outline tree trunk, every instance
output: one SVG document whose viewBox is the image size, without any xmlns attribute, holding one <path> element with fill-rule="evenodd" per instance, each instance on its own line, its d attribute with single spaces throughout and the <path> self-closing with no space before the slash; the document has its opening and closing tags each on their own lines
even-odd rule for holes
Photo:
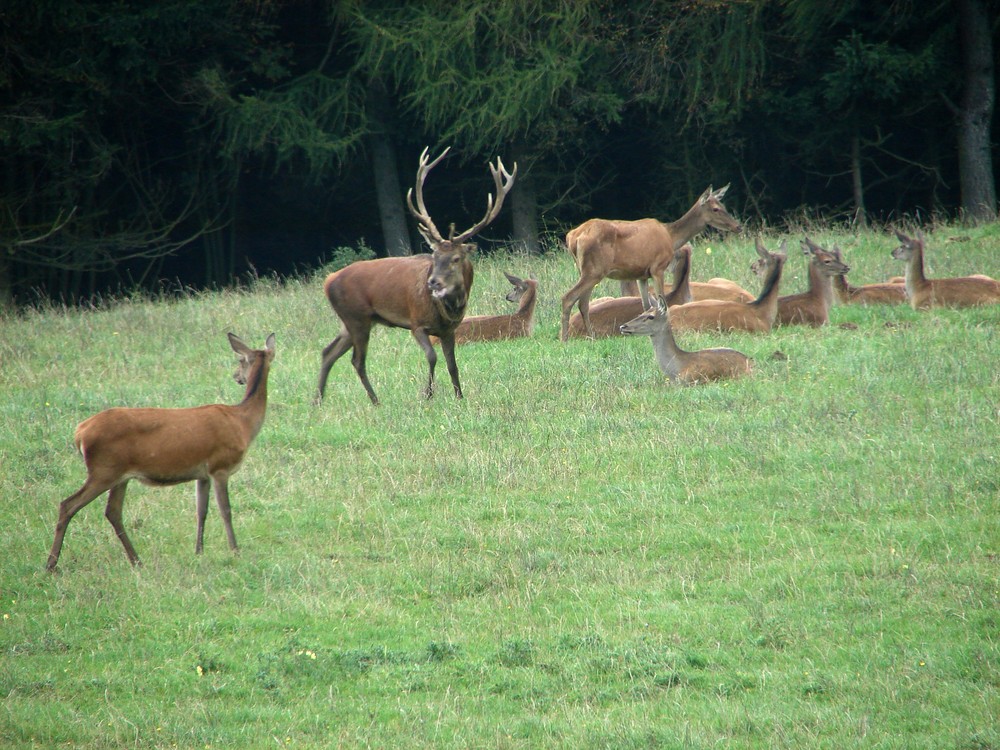
<svg viewBox="0 0 1000 750">
<path fill-rule="evenodd" d="M 372 156 L 372 166 L 381 226 L 386 254 L 390 256 L 411 255 L 412 250 L 394 145 L 390 136 L 388 124 L 391 118 L 391 106 L 382 81 L 373 81 L 369 87 L 368 97 L 371 133 L 369 140 Z"/>
<path fill-rule="evenodd" d="M 11 275 L 11 265 L 6 256 L 6 249 L 0 246 L 0 311 L 7 310 L 12 310 L 14 305 L 13 282 Z"/>
<path fill-rule="evenodd" d="M 960 40 L 964 78 L 962 104 L 958 116 L 959 164 L 962 208 L 967 218 L 976 222 L 994 221 L 997 217 L 996 195 L 990 146 L 991 129 L 995 98 L 993 52 L 989 18 L 985 2 L 981 0 L 955 0 L 959 18 Z"/>
<path fill-rule="evenodd" d="M 522 248 L 530 255 L 536 255 L 540 253 L 537 217 L 538 211 L 536 190 L 531 170 L 531 159 L 527 156 L 523 147 L 517 146 L 514 150 L 515 161 L 519 164 L 518 175 L 511 192 L 511 205 L 513 225 L 513 239 L 517 247 Z"/>
<path fill-rule="evenodd" d="M 866 228 L 868 224 L 864 199 L 864 187 L 861 167 L 860 138 L 856 131 L 851 140 L 851 167 L 853 196 L 855 208 L 855 225 L 860 228 Z"/>
</svg>

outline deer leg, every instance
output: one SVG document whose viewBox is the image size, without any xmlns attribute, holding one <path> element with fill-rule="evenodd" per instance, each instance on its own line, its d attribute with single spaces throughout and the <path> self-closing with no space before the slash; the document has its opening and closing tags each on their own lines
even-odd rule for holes
<svg viewBox="0 0 1000 750">
<path fill-rule="evenodd" d="M 639 296 L 640 292 L 638 284 L 636 280 L 623 281 L 620 281 L 620 296 L 624 297 L 633 296 Z"/>
<path fill-rule="evenodd" d="M 412 334 L 425 353 L 429 368 L 429 375 L 427 385 L 424 393 L 425 397 L 429 399 L 433 396 L 433 387 L 434 375 L 437 359 L 437 355 L 426 331 L 422 328 L 418 327 L 411 330 Z M 457 370 L 452 376 L 453 383 L 457 382 Z M 442 339 L 442 347 L 444 350 L 444 339 Z M 452 335 L 452 346 L 454 346 L 453 333 Z M 452 360 L 454 357 L 454 352 L 452 348 Z M 449 372 L 451 372 L 451 366 L 449 363 Z"/>
<path fill-rule="evenodd" d="M 228 477 L 224 475 L 213 477 L 214 490 L 217 503 L 225 530 L 231 551 L 237 552 L 238 548 L 232 524 L 230 500 L 228 490 Z M 207 494 L 207 480 L 204 480 Z M 202 480 L 198 480 L 200 485 Z"/>
<path fill-rule="evenodd" d="M 369 331 L 364 331 L 354 335 L 354 350 L 352 354 L 352 363 L 356 372 L 364 387 L 371 401 L 374 405 L 378 405 L 379 401 L 371 385 L 367 375 L 366 366 L 366 359 L 369 336 Z"/>
<path fill-rule="evenodd" d="M 455 345 L 454 332 L 451 335 L 441 338 L 442 351 L 445 357 L 447 368 L 453 384 L 455 394 L 460 400 L 463 396 L 459 380 L 459 376 L 455 354 Z"/>
<path fill-rule="evenodd" d="M 207 514 L 209 483 L 207 479 L 198 479 L 195 484 L 195 488 L 197 525 L 196 543 L 195 554 L 201 554 L 203 547 L 203 535 L 205 522 Z"/>
<path fill-rule="evenodd" d="M 108 490 L 110 485 L 106 483 L 97 481 L 89 476 L 82 487 L 75 493 L 64 500 L 60 505 L 58 518 L 55 530 L 54 541 L 49 554 L 46 568 L 49 572 L 55 569 L 68 525 L 76 513 L 104 492 Z"/>
<path fill-rule="evenodd" d="M 642 300 L 644 309 L 650 309 L 652 305 L 651 304 L 648 292 L 648 278 L 642 278 L 638 280 L 638 287 L 639 295 Z M 662 296 L 664 292 L 662 277 L 657 288 L 657 293 Z"/>
<path fill-rule="evenodd" d="M 111 524 L 118 538 L 123 546 L 131 564 L 138 567 L 141 563 L 135 550 L 128 537 L 122 521 L 122 510 L 127 484 L 127 480 L 112 487 L 109 492 L 105 513 L 106 518 Z"/>
<path fill-rule="evenodd" d="M 592 280 L 586 277 L 582 277 L 562 298 L 562 314 L 560 340 L 567 341 L 569 332 L 569 321 L 573 305 L 579 303 L 581 313 L 589 335 L 593 337 L 593 332 L 589 322 L 589 302 L 591 291 L 601 279 Z M 588 312 L 584 314 L 584 307 L 588 307 Z M 586 302 L 581 301 L 586 294 Z"/>
<path fill-rule="evenodd" d="M 322 401 L 329 373 L 334 363 L 353 346 L 353 339 L 345 327 L 338 335 L 323 351 L 317 393 L 314 403 L 318 404 Z"/>
</svg>

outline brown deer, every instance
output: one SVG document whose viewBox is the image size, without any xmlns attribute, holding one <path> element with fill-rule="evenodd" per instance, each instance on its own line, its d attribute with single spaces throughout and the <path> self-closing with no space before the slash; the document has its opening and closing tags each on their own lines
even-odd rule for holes
<svg viewBox="0 0 1000 750">
<path fill-rule="evenodd" d="M 122 510 L 128 481 L 133 478 L 152 486 L 168 486 L 192 481 L 196 482 L 197 535 L 195 553 L 202 553 L 204 527 L 211 481 L 231 550 L 236 551 L 237 545 L 232 525 L 228 483 L 229 477 L 238 470 L 250 445 L 260 430 L 265 417 L 268 373 L 276 350 L 274 333 L 267 337 L 263 350 L 253 350 L 229 332 L 230 345 L 240 358 L 234 380 L 247 387 L 243 401 L 237 406 L 216 404 L 190 408 L 110 408 L 86 419 L 77 426 L 74 440 L 87 468 L 87 479 L 80 489 L 61 503 L 53 542 L 46 567 L 50 572 L 56 568 L 68 525 L 76 513 L 104 492 L 109 492 L 105 513 L 132 564 L 138 566 L 140 561 L 122 523 Z"/>
<path fill-rule="evenodd" d="M 409 210 L 417 220 L 419 231 L 433 250 L 430 254 L 359 261 L 329 275 L 324 282 L 324 291 L 342 326 L 340 333 L 323 351 L 316 402 L 322 401 L 329 372 L 336 360 L 353 347 L 352 363 L 372 403 L 378 405 L 378 399 L 366 374 L 366 358 L 371 329 L 374 324 L 409 329 L 424 352 L 429 366 L 429 375 L 424 393 L 429 398 L 433 393 L 434 373 L 437 357 L 430 335 L 439 337 L 456 398 L 463 398 L 455 356 L 455 330 L 463 319 L 474 275 L 469 255 L 476 246 L 466 242 L 496 218 L 515 179 L 517 164 L 509 174 L 498 156 L 496 167 L 490 164 L 497 197 L 488 196 L 486 213 L 482 220 L 456 236 L 453 227 L 446 240 L 437 229 L 426 208 L 423 197 L 423 185 L 427 175 L 448 153 L 447 147 L 434 161 L 429 161 L 426 147 L 420 158 L 415 187 L 406 194 Z"/>
<path fill-rule="evenodd" d="M 859 286 L 853 286 L 847 281 L 845 273 L 833 277 L 833 287 L 838 300 L 843 304 L 873 305 L 878 304 L 900 304 L 906 302 L 905 280 L 897 277 L 890 278 L 888 282 L 867 284 Z M 831 251 L 838 260 L 844 263 L 840 247 L 834 246 Z"/>
<path fill-rule="evenodd" d="M 750 267 L 765 279 L 762 291 L 756 299 L 748 303 L 720 300 L 701 300 L 672 308 L 670 312 L 673 331 L 706 330 L 766 332 L 771 330 L 777 315 L 778 292 L 782 270 L 787 257 L 784 240 L 778 253 L 771 253 L 764 246 L 758 237 L 755 245 L 759 257 Z"/>
<path fill-rule="evenodd" d="M 905 281 L 907 296 L 913 308 L 919 310 L 938 306 L 955 307 L 966 307 L 1000 303 L 1000 282 L 980 275 L 952 278 L 929 279 L 925 276 L 923 260 L 924 256 L 924 234 L 918 230 L 916 237 L 910 237 L 898 231 L 896 235 L 901 244 L 892 251 L 892 257 L 906 262 Z"/>
<path fill-rule="evenodd" d="M 627 296 L 623 297 L 603 297 L 591 302 L 589 316 L 594 339 L 620 335 L 621 324 L 633 319 L 645 310 L 642 300 L 639 296 Z M 689 242 L 677 249 L 668 269 L 673 275 L 672 287 L 665 297 L 668 305 L 682 304 L 692 300 L 690 276 L 690 261 L 693 248 Z M 570 320 L 570 337 L 586 337 L 587 331 L 581 313 L 577 312 L 573 314 Z"/>
<path fill-rule="evenodd" d="M 739 231 L 742 225 L 726 211 L 720 200 L 728 190 L 728 185 L 717 191 L 708 188 L 683 217 L 669 224 L 651 218 L 629 221 L 590 219 L 566 234 L 567 250 L 574 259 L 580 274 L 579 281 L 562 297 L 561 341 L 568 339 L 570 314 L 574 304 L 578 306 L 589 336 L 594 336 L 589 317 L 589 301 L 593 289 L 604 277 L 623 281 L 638 280 L 643 304 L 649 306 L 647 279 L 652 278 L 658 297 L 665 294 L 664 273 L 672 260 L 675 250 L 709 226 L 726 231 Z"/>
<path fill-rule="evenodd" d="M 503 273 L 514 288 L 504 297 L 508 301 L 519 305 L 515 313 L 503 315 L 466 316 L 455 330 L 455 344 L 475 342 L 503 340 L 526 337 L 530 336 L 533 330 L 537 291 L 537 282 L 534 278 L 522 279 L 505 272 Z M 437 341 L 436 337 L 432 337 L 432 341 Z"/>
<path fill-rule="evenodd" d="M 696 351 L 685 351 L 677 345 L 671 328 L 669 306 L 663 298 L 659 298 L 653 306 L 619 328 L 623 335 L 646 335 L 651 337 L 656 359 L 661 370 L 672 383 L 695 384 L 729 378 L 736 378 L 751 372 L 752 367 L 750 359 L 744 354 L 729 348 L 715 348 Z"/>
<path fill-rule="evenodd" d="M 809 259 L 808 270 L 809 286 L 806 292 L 779 297 L 777 314 L 775 324 L 786 325 L 800 324 L 818 327 L 828 324 L 829 310 L 833 301 L 833 278 L 848 273 L 850 268 L 834 255 L 806 238 L 801 244 L 803 252 Z"/>
</svg>

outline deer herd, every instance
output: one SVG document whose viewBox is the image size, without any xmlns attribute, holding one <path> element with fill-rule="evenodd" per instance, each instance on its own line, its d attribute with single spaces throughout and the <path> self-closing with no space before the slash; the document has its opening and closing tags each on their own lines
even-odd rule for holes
<svg viewBox="0 0 1000 750">
<path fill-rule="evenodd" d="M 768 333 L 776 325 L 826 326 L 834 297 L 844 304 L 911 304 L 914 309 L 1000 304 L 1000 282 L 987 276 L 928 279 L 924 271 L 925 238 L 919 230 L 914 237 L 896 231 L 900 243 L 891 256 L 905 262 L 905 277 L 856 287 L 847 282 L 848 267 L 839 248 L 825 249 L 805 237 L 800 246 L 808 261 L 808 289 L 780 297 L 779 288 L 787 254 L 785 242 L 773 253 L 757 238 L 752 271 L 763 280 L 757 297 L 727 278 L 691 282 L 692 248 L 689 241 L 708 227 L 738 233 L 743 227 L 720 203 L 729 185 L 715 191 L 710 186 L 681 218 L 667 224 L 651 218 L 632 221 L 591 219 L 566 233 L 566 246 L 580 277 L 561 299 L 560 338 L 649 335 L 658 367 L 671 382 L 689 385 L 750 374 L 753 361 L 733 348 L 713 348 L 689 351 L 679 348 L 673 333 L 695 331 Z M 428 174 L 447 154 L 448 148 L 431 161 L 426 148 L 419 158 L 415 187 L 407 193 L 407 204 L 431 253 L 357 261 L 327 276 L 322 290 L 341 324 L 340 333 L 323 349 L 315 402 L 321 403 L 331 368 L 342 355 L 352 350 L 352 364 L 372 404 L 379 404 L 366 372 L 366 354 L 373 324 L 408 329 L 425 354 L 429 370 L 424 396 L 432 397 L 437 345 L 442 349 L 456 397 L 462 399 L 455 345 L 532 336 L 538 281 L 505 274 L 513 288 L 505 299 L 519 306 L 514 314 L 465 317 L 474 275 L 470 239 L 495 220 L 515 180 L 517 165 L 508 173 L 501 160 L 489 165 L 497 195 L 488 194 L 485 216 L 458 235 L 451 224 L 447 237 L 438 230 L 426 207 L 422 191 Z M 201 552 L 211 482 L 231 550 L 238 550 L 231 519 L 227 480 L 238 469 L 264 421 L 268 374 L 275 355 L 275 336 L 270 333 L 261 349 L 252 349 L 231 332 L 228 339 L 240 362 L 234 378 L 247 388 L 242 402 L 235 406 L 215 404 L 192 408 L 109 408 L 79 423 L 74 439 L 88 472 L 83 487 L 61 502 L 47 569 L 56 569 L 67 527 L 77 512 L 107 491 L 106 515 L 133 566 L 141 564 L 121 519 L 126 487 L 131 478 L 156 487 L 195 481 L 197 522 L 196 553 Z M 623 296 L 590 300 L 594 289 L 604 278 L 621 281 Z M 655 297 L 649 297 L 648 281 L 653 280 Z M 673 277 L 670 288 L 664 281 L 668 270 Z"/>
</svg>

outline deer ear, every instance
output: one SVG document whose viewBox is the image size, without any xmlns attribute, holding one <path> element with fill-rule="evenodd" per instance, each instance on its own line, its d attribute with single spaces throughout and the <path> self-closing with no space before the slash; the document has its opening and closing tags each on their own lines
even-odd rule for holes
<svg viewBox="0 0 1000 750">
<path fill-rule="evenodd" d="M 901 242 L 907 242 L 911 239 L 906 235 L 895 229 L 896 238 Z"/>
<path fill-rule="evenodd" d="M 232 349 L 237 353 L 243 355 L 249 354 L 252 350 L 237 336 L 233 333 L 229 331 L 228 336 Z"/>
<path fill-rule="evenodd" d="M 275 334 L 271 333 L 267 338 L 265 344 L 265 349 L 270 352 L 274 352 L 276 344 Z"/>
<path fill-rule="evenodd" d="M 719 200 L 724 196 L 729 188 L 731 183 L 727 183 L 724 187 L 712 193 L 712 197 Z"/>
<path fill-rule="evenodd" d="M 517 286 L 523 283 L 521 279 L 511 274 L 504 271 L 504 274 L 507 279 L 512 285 Z"/>
<path fill-rule="evenodd" d="M 711 198 L 713 194 L 713 189 L 711 185 L 702 193 L 699 199 L 699 204 L 703 204 Z"/>
</svg>

